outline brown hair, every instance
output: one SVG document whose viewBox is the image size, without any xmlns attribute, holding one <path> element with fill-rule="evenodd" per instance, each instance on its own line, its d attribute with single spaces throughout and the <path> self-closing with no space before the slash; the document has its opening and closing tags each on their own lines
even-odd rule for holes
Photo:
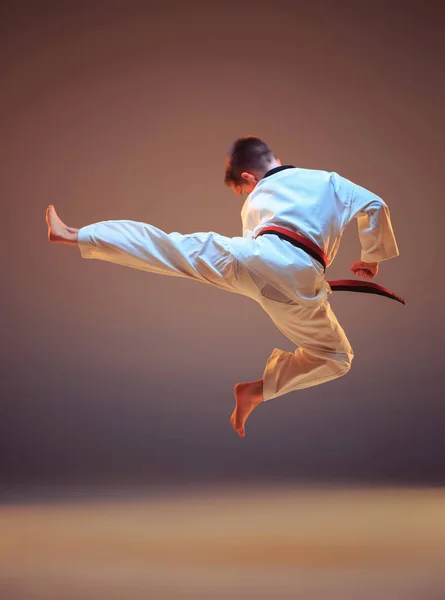
<svg viewBox="0 0 445 600">
<path fill-rule="evenodd" d="M 259 170 L 264 169 L 275 157 L 273 152 L 266 143 L 259 138 L 254 136 L 248 136 L 246 137 L 238 138 L 232 145 L 228 153 L 226 160 L 226 168 L 224 182 L 227 186 L 234 187 L 240 186 L 244 181 L 241 176 L 242 172 L 252 169 Z"/>
</svg>

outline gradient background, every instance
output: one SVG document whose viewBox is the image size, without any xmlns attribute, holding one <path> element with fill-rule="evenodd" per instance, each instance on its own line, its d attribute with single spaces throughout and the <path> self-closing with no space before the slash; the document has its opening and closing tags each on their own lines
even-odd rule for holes
<svg viewBox="0 0 445 600">
<path fill-rule="evenodd" d="M 0 21 L 2 89 L 1 98 L 1 192 L 4 220 L 0 442 L 1 498 L 5 504 L 75 494 L 174 488 L 180 496 L 195 485 L 224 486 L 251 483 L 263 490 L 273 485 L 334 484 L 442 486 L 445 482 L 445 448 L 443 395 L 443 280 L 438 242 L 444 219 L 443 190 L 445 63 L 444 9 L 436 2 L 341 1 L 336 2 L 75 2 L 19 2 L 4 6 Z M 100 220 L 125 218 L 149 222 L 169 232 L 217 231 L 228 236 L 241 235 L 240 202 L 223 184 L 225 151 L 236 137 L 257 134 L 268 142 L 285 164 L 336 171 L 382 196 L 389 205 L 401 256 L 382 265 L 377 281 L 408 299 L 406 308 L 383 298 L 336 294 L 331 301 L 357 355 L 348 377 L 276 399 L 259 408 L 248 422 L 246 439 L 239 440 L 229 426 L 235 382 L 259 378 L 272 348 L 293 349 L 257 305 L 247 299 L 187 281 L 153 275 L 96 261 L 83 261 L 75 249 L 48 245 L 43 211 L 52 202 L 65 222 L 76 228 Z M 348 229 L 329 279 L 344 278 L 360 252 L 355 224 Z"/>
</svg>

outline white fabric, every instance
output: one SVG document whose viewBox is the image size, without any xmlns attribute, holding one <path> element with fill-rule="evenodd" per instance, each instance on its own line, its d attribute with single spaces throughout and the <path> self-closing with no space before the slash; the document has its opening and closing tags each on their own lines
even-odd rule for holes
<svg viewBox="0 0 445 600">
<path fill-rule="evenodd" d="M 247 199 L 242 211 L 243 237 L 228 238 L 212 232 L 183 235 L 176 232 L 168 234 L 151 225 L 130 221 L 106 221 L 82 228 L 79 233 L 79 247 L 83 257 L 99 259 L 155 273 L 189 278 L 250 297 L 259 303 L 282 333 L 299 347 L 294 353 L 275 349 L 267 362 L 263 375 L 263 397 L 267 400 L 295 390 L 325 382 L 345 374 L 349 370 L 353 356 L 352 349 L 326 299 L 330 289 L 321 266 L 303 251 L 275 236 L 253 237 L 265 224 L 292 227 L 308 237 L 324 250 L 331 263 L 335 255 L 345 226 L 355 216 L 359 218 L 359 231 L 363 247 L 363 260 L 372 261 L 384 260 L 398 254 L 386 205 L 377 197 L 335 174 L 297 169 L 286 169 L 261 180 Z"/>
<path fill-rule="evenodd" d="M 353 218 L 357 218 L 360 239 L 362 247 L 362 260 L 366 262 L 379 262 L 397 256 L 398 250 L 390 220 L 389 209 L 381 198 L 335 173 L 322 171 L 296 168 L 288 168 L 261 180 L 247 198 L 242 210 L 243 236 L 249 239 L 256 236 L 261 229 L 268 225 L 288 227 L 308 238 L 324 251 L 330 265 L 337 253 L 343 231 Z"/>
</svg>

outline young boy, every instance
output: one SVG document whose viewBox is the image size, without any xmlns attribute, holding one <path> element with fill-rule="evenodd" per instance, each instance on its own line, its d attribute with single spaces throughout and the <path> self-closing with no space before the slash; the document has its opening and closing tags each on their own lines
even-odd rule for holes
<svg viewBox="0 0 445 600">
<path fill-rule="evenodd" d="M 261 305 L 281 332 L 298 346 L 294 353 L 274 349 L 268 360 L 262 378 L 256 381 L 235 384 L 236 405 L 229 421 L 241 438 L 245 436 L 245 423 L 250 413 L 262 402 L 295 390 L 323 383 L 348 373 L 353 357 L 352 349 L 328 302 L 328 295 L 334 288 L 379 293 L 401 300 L 380 286 L 352 281 L 329 283 L 324 277 L 325 268 L 331 264 L 337 252 L 344 229 L 353 218 L 357 219 L 362 250 L 360 259 L 352 265 L 351 272 L 365 279 L 372 279 L 377 274 L 379 262 L 399 255 L 387 205 L 377 196 L 337 174 L 282 165 L 270 148 L 259 138 L 250 136 L 237 139 L 229 151 L 226 162 L 225 183 L 237 194 L 248 194 L 242 210 L 243 237 L 228 238 L 212 232 L 183 235 L 176 232 L 168 234 L 151 225 L 130 221 L 105 221 L 77 229 L 68 227 L 59 219 L 53 206 L 47 208 L 48 237 L 51 242 L 77 245 L 83 258 L 95 258 L 157 273 L 190 278 L 250 297 Z"/>
</svg>

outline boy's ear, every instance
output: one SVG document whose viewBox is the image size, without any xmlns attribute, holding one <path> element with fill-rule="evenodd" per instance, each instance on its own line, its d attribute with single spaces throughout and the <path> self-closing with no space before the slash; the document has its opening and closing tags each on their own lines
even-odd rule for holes
<svg viewBox="0 0 445 600">
<path fill-rule="evenodd" d="M 257 181 L 256 177 L 252 174 L 247 172 L 243 172 L 241 175 L 241 177 L 247 181 L 249 183 L 257 182 Z"/>
</svg>

